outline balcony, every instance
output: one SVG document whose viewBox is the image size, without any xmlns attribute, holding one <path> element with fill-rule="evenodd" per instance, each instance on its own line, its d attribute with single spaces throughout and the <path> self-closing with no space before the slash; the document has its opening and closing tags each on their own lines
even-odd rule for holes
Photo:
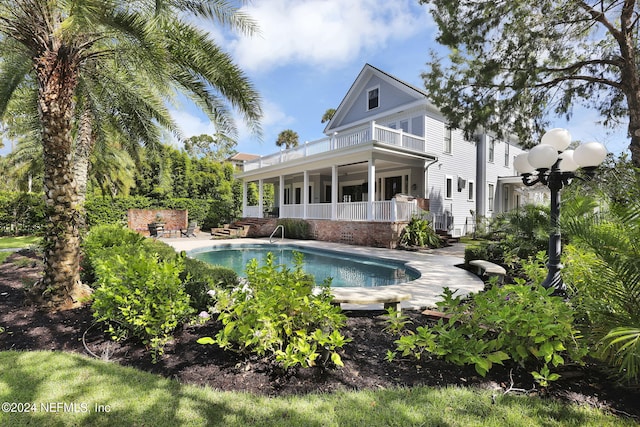
<svg viewBox="0 0 640 427">
<path fill-rule="evenodd" d="M 303 159 L 309 156 L 363 144 L 373 141 L 387 145 L 423 153 L 426 152 L 426 137 L 414 135 L 398 130 L 379 125 L 372 121 L 368 126 L 353 130 L 334 134 L 333 136 L 310 142 L 306 142 L 300 146 L 261 157 L 255 160 L 244 163 L 243 171 L 246 172 L 299 159 Z"/>
</svg>

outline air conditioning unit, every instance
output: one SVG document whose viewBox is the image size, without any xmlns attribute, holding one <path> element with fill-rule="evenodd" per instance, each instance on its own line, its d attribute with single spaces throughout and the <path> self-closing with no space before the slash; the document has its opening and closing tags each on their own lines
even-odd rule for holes
<svg viewBox="0 0 640 427">
<path fill-rule="evenodd" d="M 458 186 L 458 192 L 460 192 L 464 189 L 466 188 L 467 180 L 466 180 L 462 178 L 458 177 L 458 183 L 457 188 Z"/>
</svg>

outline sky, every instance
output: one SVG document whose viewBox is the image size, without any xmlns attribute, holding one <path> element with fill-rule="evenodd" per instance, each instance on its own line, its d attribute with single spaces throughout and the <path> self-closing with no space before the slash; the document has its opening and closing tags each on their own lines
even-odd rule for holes
<svg viewBox="0 0 640 427">
<path fill-rule="evenodd" d="M 291 129 L 298 133 L 301 143 L 322 138 L 325 125 L 320 122 L 326 109 L 337 107 L 364 65 L 368 63 L 417 87 L 424 87 L 420 74 L 426 71 L 430 50 L 442 50 L 435 40 L 437 29 L 426 7 L 419 5 L 417 0 L 254 0 L 243 9 L 258 23 L 259 33 L 249 37 L 224 31 L 216 27 L 206 28 L 219 45 L 225 49 L 245 72 L 260 94 L 263 102 L 262 141 L 249 133 L 240 120 L 236 121 L 240 129 L 237 150 L 244 153 L 267 154 L 280 150 L 274 143 L 282 130 Z M 619 153 L 626 150 L 628 143 L 624 138 L 624 128 L 611 135 L 602 127 L 596 124 L 598 117 L 595 112 L 583 111 L 575 114 L 569 124 L 560 119 L 554 126 L 567 128 L 576 140 L 601 142 L 612 152 Z M 214 128 L 205 116 L 187 102 L 172 109 L 173 116 L 180 126 L 185 137 L 215 132 Z M 6 154 L 11 146 L 7 144 L 0 154 Z"/>
</svg>

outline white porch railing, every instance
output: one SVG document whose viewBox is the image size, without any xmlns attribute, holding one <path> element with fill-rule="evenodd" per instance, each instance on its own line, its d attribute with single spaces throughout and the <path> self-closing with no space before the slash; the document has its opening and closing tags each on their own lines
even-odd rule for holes
<svg viewBox="0 0 640 427">
<path fill-rule="evenodd" d="M 342 202 L 336 204 L 336 219 L 344 221 L 374 221 L 385 222 L 408 221 L 415 215 L 420 215 L 422 211 L 418 206 L 416 201 L 400 201 L 393 200 L 389 201 L 377 201 L 371 202 L 372 218 L 368 218 L 368 208 L 369 202 Z M 332 219 L 333 205 L 329 203 L 306 204 L 306 219 Z M 281 205 L 279 212 L 279 218 L 304 218 L 305 205 L 301 204 Z M 245 209 L 245 216 L 252 217 L 257 217 L 259 210 L 257 206 L 247 206 Z"/>
<path fill-rule="evenodd" d="M 314 204 L 307 204 L 307 219 L 331 219 L 332 215 L 332 204 L 328 203 L 318 203 Z"/>
<path fill-rule="evenodd" d="M 363 144 L 374 140 L 378 142 L 417 151 L 426 152 L 426 138 L 406 133 L 401 130 L 394 129 L 378 125 L 373 121 L 368 126 L 354 130 L 338 133 L 333 136 L 310 142 L 306 142 L 300 146 L 261 157 L 255 160 L 249 161 L 244 163 L 244 172 L 278 164 L 312 155 L 352 146 Z"/>
<path fill-rule="evenodd" d="M 367 202 L 344 202 L 337 204 L 337 220 L 358 221 L 367 221 Z"/>
<path fill-rule="evenodd" d="M 280 212 L 280 218 L 303 218 L 304 209 L 304 205 L 300 204 L 292 204 L 288 205 L 282 205 Z"/>
<path fill-rule="evenodd" d="M 251 218 L 256 218 L 261 217 L 260 212 L 259 206 L 245 206 L 243 210 L 243 216 Z"/>
</svg>

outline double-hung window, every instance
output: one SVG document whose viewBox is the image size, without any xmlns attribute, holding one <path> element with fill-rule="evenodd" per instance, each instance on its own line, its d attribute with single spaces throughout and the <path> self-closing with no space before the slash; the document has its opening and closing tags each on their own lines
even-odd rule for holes
<svg viewBox="0 0 640 427">
<path fill-rule="evenodd" d="M 379 107 L 379 87 L 374 87 L 376 88 L 369 89 L 367 92 L 367 110 L 371 110 L 376 108 Z"/>
</svg>

